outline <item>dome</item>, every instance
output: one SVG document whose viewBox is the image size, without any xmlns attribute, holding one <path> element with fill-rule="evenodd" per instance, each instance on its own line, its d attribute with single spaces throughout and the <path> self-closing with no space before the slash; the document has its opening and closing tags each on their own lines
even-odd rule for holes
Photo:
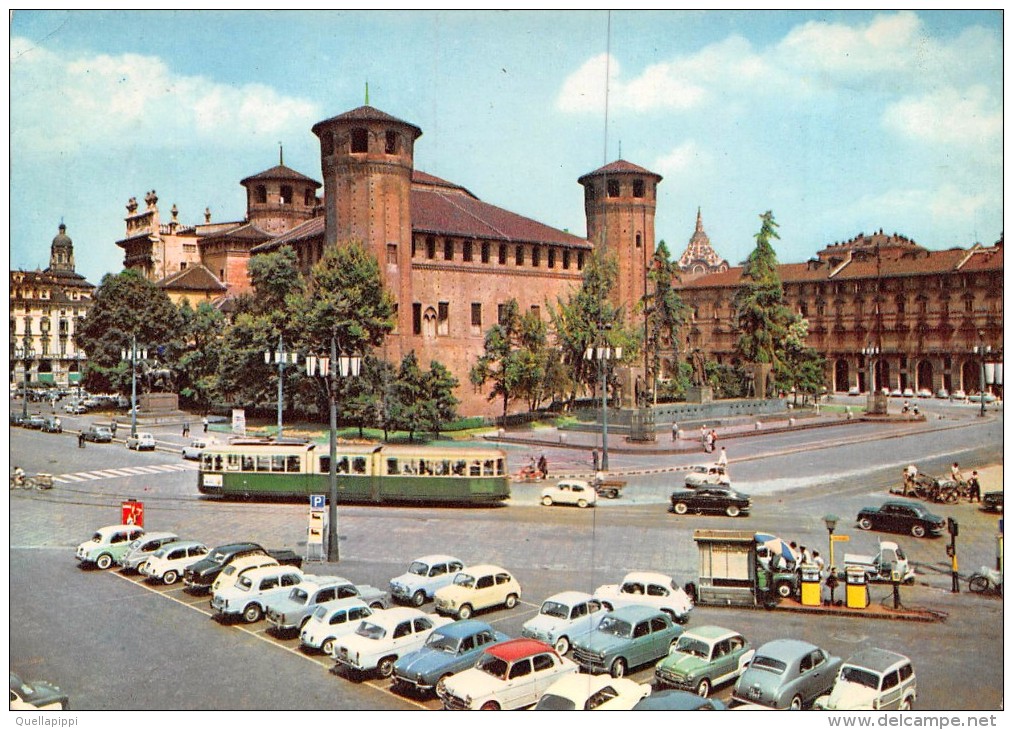
<svg viewBox="0 0 1013 730">
<path fill-rule="evenodd" d="M 73 244 L 71 238 L 65 234 L 66 226 L 61 223 L 59 227 L 59 234 L 53 239 L 52 246 L 56 248 L 71 248 Z"/>
</svg>

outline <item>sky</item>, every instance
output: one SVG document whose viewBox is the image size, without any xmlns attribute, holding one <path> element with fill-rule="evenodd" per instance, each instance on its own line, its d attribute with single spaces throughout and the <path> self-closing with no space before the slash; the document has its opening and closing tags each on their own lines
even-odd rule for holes
<svg viewBox="0 0 1013 730">
<path fill-rule="evenodd" d="M 181 224 L 200 223 L 207 206 L 214 221 L 243 220 L 246 200 L 239 180 L 277 165 L 282 144 L 286 166 L 322 181 L 314 123 L 361 106 L 368 82 L 370 105 L 423 129 L 414 149 L 416 168 L 463 186 L 484 201 L 580 236 L 586 235 L 580 176 L 620 157 L 664 176 L 658 188 L 656 235 L 677 258 L 693 234 L 698 208 L 713 247 L 735 266 L 750 253 L 763 211 L 773 210 L 780 236 L 774 247 L 782 263 L 805 261 L 826 245 L 879 229 L 904 235 L 931 250 L 992 243 L 1002 235 L 1002 11 L 361 11 L 15 11 L 10 23 L 10 267 L 45 268 L 61 218 L 74 242 L 77 270 L 97 285 L 105 273 L 121 271 L 127 199 L 156 190 L 164 223 L 175 203 Z"/>
</svg>

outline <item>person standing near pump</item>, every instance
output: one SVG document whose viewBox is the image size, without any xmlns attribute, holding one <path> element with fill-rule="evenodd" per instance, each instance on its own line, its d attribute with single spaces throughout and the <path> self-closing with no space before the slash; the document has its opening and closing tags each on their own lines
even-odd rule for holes
<svg viewBox="0 0 1013 730">
<path fill-rule="evenodd" d="M 114 418 L 111 422 L 110 426 L 110 430 L 113 438 L 115 438 L 117 432 L 118 424 L 116 419 Z"/>
<path fill-rule="evenodd" d="M 981 503 L 981 489 L 977 470 L 973 470 L 970 479 L 968 480 L 969 494 L 969 501 L 972 502 L 978 501 L 977 502 Z"/>
</svg>

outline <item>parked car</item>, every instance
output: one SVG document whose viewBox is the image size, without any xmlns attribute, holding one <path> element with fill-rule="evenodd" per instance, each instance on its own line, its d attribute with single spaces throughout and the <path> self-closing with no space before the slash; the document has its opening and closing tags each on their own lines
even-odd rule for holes
<svg viewBox="0 0 1013 730">
<path fill-rule="evenodd" d="M 475 611 L 501 605 L 509 609 L 514 608 L 521 596 L 521 587 L 512 575 L 502 568 L 494 565 L 478 565 L 461 570 L 455 577 L 453 583 L 436 591 L 435 596 L 435 606 L 438 613 L 452 615 L 459 619 L 469 619 Z"/>
<path fill-rule="evenodd" d="M 98 529 L 90 540 L 77 545 L 75 556 L 81 565 L 93 564 L 101 570 L 106 570 L 130 549 L 131 542 L 144 534 L 143 528 L 135 525 L 120 525 L 105 526 Z"/>
<path fill-rule="evenodd" d="M 155 440 L 152 433 L 145 432 L 139 432 L 128 437 L 125 442 L 127 448 L 139 451 L 142 450 L 149 450 L 153 451 L 155 448 Z"/>
<path fill-rule="evenodd" d="M 644 711 L 700 711 L 723 710 L 727 709 L 724 703 L 717 699 L 701 697 L 693 693 L 680 690 L 664 690 L 653 692 L 632 708 L 633 710 Z"/>
<path fill-rule="evenodd" d="M 626 575 L 621 583 L 600 586 L 593 594 L 609 610 L 631 605 L 646 605 L 659 608 L 667 613 L 677 622 L 685 623 L 693 606 L 692 601 L 683 589 L 677 585 L 673 579 L 663 574 L 644 571 L 634 571 Z"/>
<path fill-rule="evenodd" d="M 291 550 L 267 550 L 257 543 L 247 542 L 225 544 L 214 548 L 205 559 L 189 567 L 183 577 L 188 591 L 195 593 L 208 592 L 216 579 L 230 562 L 240 557 L 253 554 L 262 554 L 273 558 L 280 564 L 301 567 L 303 559 Z"/>
<path fill-rule="evenodd" d="M 71 402 L 64 405 L 63 409 L 65 413 L 76 415 L 87 413 L 88 409 L 86 406 L 81 403 L 75 402 Z"/>
<path fill-rule="evenodd" d="M 447 555 L 427 555 L 412 561 L 405 573 L 396 577 L 389 582 L 390 597 L 399 602 L 409 602 L 416 607 L 422 606 L 427 600 L 431 600 L 437 590 L 452 583 L 455 577 L 465 566 L 462 560 Z"/>
<path fill-rule="evenodd" d="M 986 404 L 994 403 L 996 399 L 994 395 L 990 393 L 984 393 L 984 395 L 981 392 L 968 396 L 968 402 L 981 403 L 983 397 Z"/>
<path fill-rule="evenodd" d="M 841 711 L 872 710 L 912 710 L 917 696 L 917 684 L 914 670 L 909 657 L 890 651 L 877 648 L 869 648 L 861 651 L 844 662 L 841 667 L 830 693 L 816 699 L 814 709 Z"/>
<path fill-rule="evenodd" d="M 759 647 L 749 665 L 739 678 L 733 690 L 732 697 L 736 701 L 777 709 L 800 710 L 812 703 L 816 698 L 830 691 L 842 662 L 839 657 L 832 656 L 815 645 L 797 639 L 779 639 L 767 643 Z"/>
<path fill-rule="evenodd" d="M 577 673 L 578 665 L 565 657 L 560 657 L 549 645 L 530 639 L 519 638 L 497 644 L 485 650 L 474 667 L 446 679 L 441 697 L 445 709 L 464 710 L 511 710 L 533 705 L 549 686 L 562 676 Z"/>
<path fill-rule="evenodd" d="M 386 593 L 369 585 L 355 585 L 344 578 L 332 576 L 307 576 L 302 583 L 292 588 L 287 596 L 275 597 L 266 602 L 263 610 L 276 633 L 302 629 L 304 625 L 310 618 L 315 608 L 321 604 L 344 598 L 359 598 L 375 609 L 384 609 L 388 603 Z"/>
<path fill-rule="evenodd" d="M 22 420 L 21 425 L 22 427 L 34 430 L 41 430 L 45 424 L 45 418 L 39 414 L 29 414 L 26 418 Z"/>
<path fill-rule="evenodd" d="M 684 481 L 685 487 L 691 489 L 702 486 L 709 485 L 730 485 L 730 476 L 728 475 L 726 467 L 720 464 L 715 463 L 713 464 L 691 466 L 685 477 Z"/>
<path fill-rule="evenodd" d="M 449 618 L 427 614 L 414 607 L 396 607 L 376 612 L 367 619 L 362 620 L 354 632 L 343 637 L 335 644 L 333 657 L 338 666 L 356 675 L 375 672 L 380 677 L 387 678 L 392 676 L 395 664 L 399 658 L 420 648 L 435 628 L 451 622 Z"/>
<path fill-rule="evenodd" d="M 176 583 L 188 567 L 201 560 L 208 554 L 208 548 L 202 543 L 195 541 L 184 540 L 170 543 L 156 550 L 154 554 L 138 567 L 138 572 L 150 581 L 160 581 L 166 585 L 171 585 Z"/>
<path fill-rule="evenodd" d="M 211 587 L 212 596 L 217 592 L 235 585 L 243 573 L 258 568 L 276 566 L 280 565 L 276 559 L 269 555 L 261 553 L 246 555 L 236 558 L 228 563 L 214 580 Z"/>
<path fill-rule="evenodd" d="M 189 444 L 182 448 L 181 453 L 183 458 L 189 460 L 199 460 L 205 448 L 207 448 L 208 444 L 204 439 L 192 439 Z"/>
<path fill-rule="evenodd" d="M 506 635 L 494 630 L 489 624 L 475 620 L 462 620 L 440 626 L 433 630 L 422 647 L 399 658 L 394 666 L 395 686 L 411 687 L 418 691 L 436 691 L 438 695 L 444 691 L 446 679 L 452 675 L 472 667 L 485 649 L 509 639 Z"/>
<path fill-rule="evenodd" d="M 46 416 L 41 427 L 44 432 L 53 433 L 62 433 L 62 423 L 60 418 L 55 416 Z"/>
<path fill-rule="evenodd" d="M 108 427 L 102 426 L 90 425 L 84 432 L 84 438 L 86 441 L 90 441 L 98 443 L 110 443 L 112 440 L 112 432 Z"/>
<path fill-rule="evenodd" d="M 963 400 L 967 398 L 966 393 L 962 389 L 958 389 L 953 391 L 951 395 L 951 399 L 956 400 Z"/>
<path fill-rule="evenodd" d="M 738 678 L 754 655 L 754 648 L 740 633 L 721 627 L 708 625 L 688 630 L 681 635 L 669 654 L 655 666 L 656 684 L 694 692 L 703 697 L 707 697 L 715 686 Z"/>
<path fill-rule="evenodd" d="M 69 696 L 59 687 L 47 682 L 37 680 L 30 682 L 23 680 L 15 672 L 10 671 L 10 711 L 31 710 L 69 710 Z"/>
<path fill-rule="evenodd" d="M 294 588 L 302 584 L 304 580 L 311 580 L 317 577 L 304 575 L 300 567 L 275 565 L 251 569 L 243 573 L 233 585 L 224 587 L 214 592 L 210 604 L 215 617 L 220 620 L 241 617 L 247 623 L 255 623 L 263 617 L 267 606 L 274 600 L 279 600 L 291 594 Z"/>
<path fill-rule="evenodd" d="M 599 600 L 586 593 L 574 591 L 567 591 L 552 595 L 542 603 L 538 615 L 524 623 L 522 629 L 522 636 L 538 640 L 551 645 L 561 657 L 566 654 L 574 638 L 581 637 L 593 631 L 608 612 Z"/>
<path fill-rule="evenodd" d="M 918 398 L 931 398 L 932 394 L 931 390 L 926 388 L 920 388 L 916 394 Z"/>
<path fill-rule="evenodd" d="M 749 495 L 735 491 L 727 487 L 707 486 L 702 486 L 694 489 L 676 490 L 672 492 L 670 498 L 672 506 L 671 511 L 680 516 L 692 511 L 697 514 L 708 513 L 723 513 L 730 517 L 747 516 L 751 508 L 751 499 Z"/>
<path fill-rule="evenodd" d="M 903 397 L 903 392 L 900 388 L 896 388 L 889 391 L 889 397 Z"/>
<path fill-rule="evenodd" d="M 945 529 L 946 521 L 941 517 L 931 512 L 922 504 L 900 500 L 884 502 L 880 507 L 865 507 L 857 515 L 857 525 L 862 530 L 877 530 L 908 533 L 919 538 L 929 535 L 938 535 Z"/>
<path fill-rule="evenodd" d="M 150 532 L 139 537 L 130 543 L 127 551 L 116 560 L 117 564 L 125 571 L 134 571 L 159 549 L 165 545 L 180 540 L 179 536 L 171 532 Z"/>
<path fill-rule="evenodd" d="M 582 508 L 596 505 L 597 491 L 587 481 L 576 479 L 564 479 L 555 484 L 544 487 L 541 492 L 541 505 L 550 506 L 554 504 L 573 505 Z"/>
<path fill-rule="evenodd" d="M 946 399 L 950 397 L 949 391 L 945 388 L 940 388 L 935 392 L 935 397 L 941 399 Z"/>
<path fill-rule="evenodd" d="M 982 504 L 981 509 L 988 512 L 1003 513 L 1004 491 L 988 491 L 982 497 Z"/>
<path fill-rule="evenodd" d="M 566 674 L 548 687 L 533 709 L 553 711 L 590 710 L 629 710 L 640 701 L 651 694 L 653 688 L 648 684 L 641 684 L 626 678 L 614 678 L 608 675 Z"/>
<path fill-rule="evenodd" d="M 355 631 L 361 621 L 375 613 L 365 602 L 358 598 L 343 598 L 318 605 L 313 611 L 310 618 L 303 626 L 300 632 L 300 641 L 302 647 L 320 651 L 333 657 L 336 641 L 342 637 Z"/>
<path fill-rule="evenodd" d="M 604 617 L 594 631 L 573 641 L 573 656 L 582 669 L 594 674 L 608 673 L 613 677 L 622 677 L 629 669 L 653 662 L 667 655 L 683 631 L 668 614 L 657 608 L 647 606 L 629 605 L 615 610 Z"/>
<path fill-rule="evenodd" d="M 858 386 L 852 386 L 847 390 L 847 395 L 852 397 L 859 396 L 861 392 Z"/>
<path fill-rule="evenodd" d="M 915 395 L 913 388 L 904 388 L 902 392 L 902 397 L 909 398 L 913 398 Z"/>
</svg>

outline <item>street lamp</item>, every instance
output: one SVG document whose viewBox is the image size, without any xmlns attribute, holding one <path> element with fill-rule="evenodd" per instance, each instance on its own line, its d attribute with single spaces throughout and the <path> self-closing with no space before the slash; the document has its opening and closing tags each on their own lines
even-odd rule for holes
<svg viewBox="0 0 1013 730">
<path fill-rule="evenodd" d="M 836 571 L 834 555 L 834 546 L 833 533 L 840 518 L 832 514 L 826 514 L 823 518 L 828 531 L 829 539 L 829 551 L 830 571 L 827 580 L 827 584 L 830 590 L 830 598 L 831 606 L 834 602 L 834 594 L 837 583 Z"/>
<path fill-rule="evenodd" d="M 867 359 L 869 364 L 867 368 L 870 377 L 869 392 L 874 394 L 877 390 L 876 377 L 877 375 L 875 366 L 877 358 L 881 352 L 881 348 L 877 345 L 868 344 L 866 347 L 862 348 L 861 352 Z"/>
<path fill-rule="evenodd" d="M 608 447 L 608 419 L 607 396 L 607 361 L 611 359 L 622 360 L 622 348 L 609 345 L 604 333 L 610 326 L 600 327 L 598 331 L 598 343 L 587 348 L 584 355 L 586 360 L 597 360 L 599 364 L 599 371 L 602 394 L 602 469 L 605 473 L 609 470 Z"/>
<path fill-rule="evenodd" d="M 24 384 L 23 385 L 23 418 L 27 419 L 27 412 L 29 376 L 30 365 L 35 357 L 35 353 L 27 339 L 24 344 L 20 346 L 15 346 L 15 359 L 21 361 L 23 365 Z"/>
<path fill-rule="evenodd" d="M 139 355 L 141 360 L 147 360 L 147 348 L 139 350 L 137 349 L 136 335 L 131 335 L 131 342 L 129 350 L 125 348 L 121 348 L 121 360 L 130 362 L 131 372 L 131 436 L 136 436 L 137 430 L 136 379 L 136 366 Z"/>
<path fill-rule="evenodd" d="M 984 344 L 984 332 L 979 330 L 978 334 L 980 345 L 974 346 L 973 350 L 980 358 L 980 407 L 979 416 L 983 417 L 985 413 L 985 399 L 986 385 L 1002 385 L 1002 362 L 985 362 L 992 359 L 992 347 Z"/>
<path fill-rule="evenodd" d="M 328 511 L 328 562 L 339 562 L 337 523 L 337 482 L 336 467 L 337 455 L 336 450 L 337 408 L 337 377 L 358 377 L 361 366 L 361 357 L 357 355 L 339 355 L 335 337 L 332 333 L 330 344 L 330 357 L 307 355 L 306 360 L 307 374 L 311 376 L 317 375 L 326 378 L 329 401 L 329 488 Z"/>
<path fill-rule="evenodd" d="M 286 364 L 290 363 L 295 366 L 298 361 L 298 353 L 294 352 L 290 353 L 286 352 L 282 335 L 279 335 L 277 349 L 273 351 L 267 349 L 264 353 L 265 364 L 270 365 L 272 361 L 272 353 L 274 361 L 278 366 L 278 388 L 277 421 L 278 424 L 277 439 L 279 442 L 283 436 L 283 390 L 284 372 Z"/>
<path fill-rule="evenodd" d="M 77 373 L 78 377 L 77 382 L 77 401 L 80 405 L 82 392 L 83 370 L 83 365 L 85 358 L 84 352 L 76 352 L 74 357 L 77 364 Z"/>
</svg>

